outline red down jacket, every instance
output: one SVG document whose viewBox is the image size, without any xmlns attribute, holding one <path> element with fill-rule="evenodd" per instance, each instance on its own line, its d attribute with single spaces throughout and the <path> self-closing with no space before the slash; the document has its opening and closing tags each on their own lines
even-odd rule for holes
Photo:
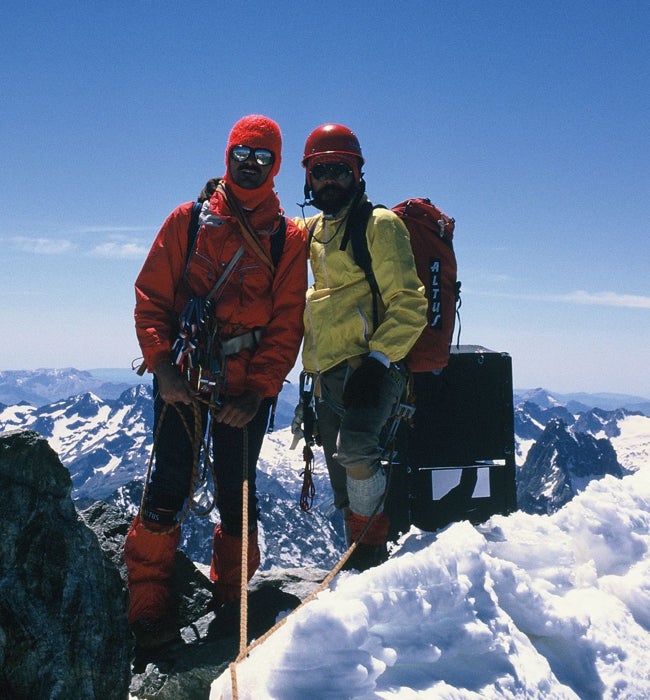
<svg viewBox="0 0 650 700">
<path fill-rule="evenodd" d="M 233 396 L 249 389 L 265 397 L 273 397 L 280 392 L 284 379 L 295 363 L 303 335 L 303 314 L 307 281 L 306 246 L 303 232 L 288 219 L 282 257 L 273 276 L 254 252 L 246 248 L 227 281 L 216 293 L 214 312 L 218 319 L 221 335 L 231 337 L 258 328 L 264 328 L 264 334 L 256 350 L 243 350 L 227 359 L 227 390 Z M 151 372 L 160 361 L 171 361 L 171 349 L 178 333 L 178 315 L 193 292 L 198 296 L 206 296 L 243 242 L 238 222 L 229 212 L 217 212 L 218 202 L 213 196 L 210 205 L 213 225 L 202 225 L 198 233 L 195 248 L 188 265 L 188 284 L 183 280 L 188 242 L 188 228 L 193 202 L 182 204 L 171 213 L 160 229 L 135 283 L 135 322 L 137 335 L 147 368 Z M 270 236 L 260 234 L 258 238 L 266 250 L 270 252 Z"/>
</svg>

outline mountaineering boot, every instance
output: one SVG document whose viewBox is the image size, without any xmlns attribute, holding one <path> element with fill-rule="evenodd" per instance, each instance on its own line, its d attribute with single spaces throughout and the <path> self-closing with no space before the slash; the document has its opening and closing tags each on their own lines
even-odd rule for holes
<svg viewBox="0 0 650 700">
<path fill-rule="evenodd" d="M 357 542 L 355 549 L 342 567 L 343 570 L 350 570 L 354 569 L 361 572 L 385 562 L 388 558 L 387 547 L 387 538 L 390 521 L 384 512 L 375 515 L 374 520 L 366 516 L 362 516 L 350 511 L 347 520 L 351 543 Z M 368 523 L 370 523 L 367 531 L 361 536 Z"/>
<path fill-rule="evenodd" d="M 170 527 L 147 521 L 142 521 L 138 514 L 133 521 L 124 545 L 124 558 L 127 569 L 129 596 L 128 623 L 138 647 L 150 649 L 157 648 L 180 639 L 180 634 L 176 617 L 171 607 L 171 594 L 169 583 L 180 538 L 180 527 L 176 527 L 170 531 Z"/>
<path fill-rule="evenodd" d="M 135 641 L 136 646 L 142 650 L 153 650 L 158 649 L 182 640 L 180 633 L 178 622 L 170 618 L 151 619 L 147 618 L 137 620 L 130 625 L 130 629 Z"/>
<path fill-rule="evenodd" d="M 224 533 L 220 524 L 215 527 L 213 541 L 213 553 L 210 574 L 210 578 L 213 583 L 213 607 L 217 608 L 225 603 L 239 600 L 241 596 L 241 575 L 242 537 Z M 247 579 L 250 580 L 260 565 L 260 552 L 258 544 L 257 528 L 248 535 L 248 546 Z"/>
</svg>

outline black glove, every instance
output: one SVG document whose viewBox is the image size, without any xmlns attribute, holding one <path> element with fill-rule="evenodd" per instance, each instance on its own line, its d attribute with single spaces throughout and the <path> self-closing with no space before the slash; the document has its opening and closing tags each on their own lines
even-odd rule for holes
<svg viewBox="0 0 650 700">
<path fill-rule="evenodd" d="M 388 368 L 378 360 L 370 357 L 365 357 L 361 364 L 350 376 L 344 388 L 343 395 L 343 403 L 345 408 L 351 408 L 376 407 L 379 403 L 381 383 L 388 372 Z"/>
</svg>

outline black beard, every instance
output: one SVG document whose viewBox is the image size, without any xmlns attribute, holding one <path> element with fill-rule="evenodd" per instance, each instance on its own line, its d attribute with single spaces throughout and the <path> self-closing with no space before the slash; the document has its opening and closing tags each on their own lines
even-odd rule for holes
<svg viewBox="0 0 650 700">
<path fill-rule="evenodd" d="M 314 205 L 328 215 L 335 215 L 351 201 L 354 195 L 354 189 L 345 189 L 335 185 L 327 185 L 317 193 L 313 193 L 312 201 Z"/>
</svg>

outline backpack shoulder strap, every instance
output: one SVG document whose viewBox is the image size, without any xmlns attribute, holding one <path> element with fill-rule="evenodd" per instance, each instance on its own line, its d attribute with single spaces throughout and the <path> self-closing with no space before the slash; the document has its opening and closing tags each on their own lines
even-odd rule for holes
<svg viewBox="0 0 650 700">
<path fill-rule="evenodd" d="M 186 264 L 186 272 L 190 257 L 193 251 L 199 228 L 199 218 L 202 207 L 202 201 L 196 201 L 193 205 L 187 231 L 187 241 Z"/>
<path fill-rule="evenodd" d="M 352 209 L 348 216 L 344 233 L 340 246 L 340 250 L 345 250 L 349 241 L 351 241 L 353 249 L 353 255 L 356 263 L 365 270 L 370 267 L 370 256 L 367 247 L 366 234 L 366 228 L 372 211 L 374 207 L 370 201 L 362 202 Z"/>
<path fill-rule="evenodd" d="M 283 250 L 286 237 L 286 230 L 287 224 L 285 216 L 281 216 L 281 220 L 278 229 L 271 237 L 271 258 L 275 269 L 277 269 Z"/>
<path fill-rule="evenodd" d="M 367 281 L 371 289 L 373 305 L 373 328 L 377 328 L 379 324 L 378 303 L 380 292 L 372 267 L 372 263 L 367 241 L 366 230 L 373 208 L 383 208 L 381 204 L 375 206 L 370 202 L 366 200 L 353 209 L 349 214 L 343 238 L 339 250 L 345 250 L 349 241 L 351 242 L 354 261 L 364 272 Z"/>
</svg>

